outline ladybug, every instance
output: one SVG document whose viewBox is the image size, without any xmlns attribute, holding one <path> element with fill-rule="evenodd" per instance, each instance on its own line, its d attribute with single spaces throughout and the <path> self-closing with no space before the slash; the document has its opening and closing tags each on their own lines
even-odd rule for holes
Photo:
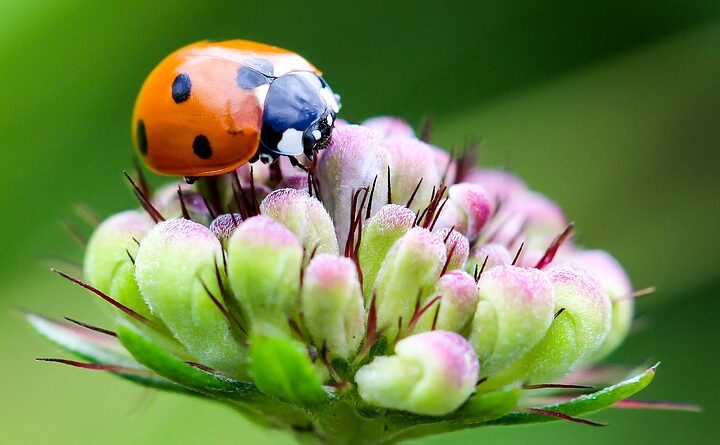
<svg viewBox="0 0 720 445">
<path fill-rule="evenodd" d="M 192 178 L 218 175 L 229 172 L 248 162 L 262 161 L 268 163 L 287 155 L 295 166 L 300 164 L 295 157 L 304 154 L 311 160 L 314 152 L 327 146 L 340 107 L 339 100 L 314 66 L 297 54 L 281 48 L 244 40 L 232 40 L 221 42 L 199 42 L 182 48 L 167 56 L 150 74 L 143 84 L 135 105 L 132 121 L 133 140 L 139 153 L 150 169 L 158 173 Z"/>
</svg>

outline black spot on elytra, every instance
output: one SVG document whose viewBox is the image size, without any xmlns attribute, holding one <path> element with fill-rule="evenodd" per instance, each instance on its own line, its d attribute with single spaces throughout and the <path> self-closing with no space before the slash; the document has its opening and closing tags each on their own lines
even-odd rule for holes
<svg viewBox="0 0 720 445">
<path fill-rule="evenodd" d="M 268 84 L 270 83 L 269 79 L 262 73 L 254 69 L 244 65 L 241 65 L 237 72 L 236 79 L 237 84 L 240 88 L 247 89 L 253 89 L 261 85 Z"/>
<path fill-rule="evenodd" d="M 186 101 L 189 97 L 191 93 L 191 81 L 189 75 L 182 73 L 176 76 L 173 82 L 172 87 L 172 97 L 175 103 L 180 103 Z"/>
<path fill-rule="evenodd" d="M 262 73 L 266 76 L 273 77 L 274 75 L 274 69 L 272 64 L 269 60 L 261 58 L 252 58 L 243 62 L 243 64 L 256 70 Z"/>
<path fill-rule="evenodd" d="M 207 137 L 203 135 L 197 135 L 192 143 L 194 154 L 200 158 L 204 159 L 208 159 L 212 157 L 212 149 L 209 141 Z"/>
<path fill-rule="evenodd" d="M 144 122 L 142 120 L 138 120 L 136 124 L 136 142 L 139 150 L 142 155 L 147 155 L 148 151 L 147 138 L 146 130 Z"/>
</svg>

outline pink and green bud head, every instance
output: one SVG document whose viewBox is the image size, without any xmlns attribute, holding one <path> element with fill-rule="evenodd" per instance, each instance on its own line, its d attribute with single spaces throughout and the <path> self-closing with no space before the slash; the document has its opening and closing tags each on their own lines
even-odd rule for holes
<svg viewBox="0 0 720 445">
<path fill-rule="evenodd" d="M 467 263 L 466 270 L 470 273 L 474 273 L 477 265 L 477 270 L 482 269 L 484 263 L 484 270 L 486 271 L 499 266 L 511 265 L 513 258 L 510 253 L 504 245 L 497 243 L 489 243 L 482 245 L 478 245 L 472 249 Z"/>
<path fill-rule="evenodd" d="M 365 120 L 362 125 L 366 127 L 371 128 L 381 134 L 383 138 L 399 137 L 404 138 L 415 138 L 415 134 L 413 128 L 408 123 L 401 119 L 388 116 L 380 116 Z"/>
<path fill-rule="evenodd" d="M 338 245 L 333 222 L 322 204 L 315 197 L 311 197 L 306 190 L 280 189 L 273 192 L 264 199 L 260 206 L 260 210 L 262 214 L 282 224 L 295 234 L 296 238 L 301 242 L 305 251 L 304 264 L 308 262 L 313 252 L 318 253 L 338 254 Z"/>
<path fill-rule="evenodd" d="M 436 165 L 432 146 L 417 139 L 395 137 L 383 141 L 391 156 L 391 173 L 392 199 L 394 203 L 401 204 L 407 203 L 414 192 L 415 194 L 410 207 L 416 211 L 420 211 L 427 206 L 431 198 L 433 187 L 439 188 L 442 181 L 442 171 Z M 422 183 L 418 186 L 422 178 Z"/>
<path fill-rule="evenodd" d="M 461 333 L 467 327 L 475 312 L 478 299 L 478 288 L 474 278 L 465 272 L 459 270 L 456 270 L 445 273 L 438 281 L 433 295 L 441 297 L 439 303 L 436 324 L 436 329 Z M 435 312 L 433 308 L 426 314 L 433 317 Z"/>
<path fill-rule="evenodd" d="M 184 219 L 172 219 L 156 224 L 143 240 L 137 252 L 135 274 L 141 294 L 154 315 L 160 319 L 194 358 L 204 364 L 233 374 L 241 372 L 244 361 L 243 348 L 233 336 L 227 320 L 209 296 L 208 291 L 220 299 L 220 285 L 216 272 L 220 269 L 220 280 L 224 279 L 222 269 L 222 248 L 220 242 L 206 226 Z"/>
<path fill-rule="evenodd" d="M 278 185 L 278 189 L 293 189 L 306 191 L 309 190 L 308 175 L 304 174 L 291 174 L 284 177 Z"/>
<path fill-rule="evenodd" d="M 212 222 L 209 227 L 210 230 L 218 239 L 225 249 L 228 241 L 243 219 L 241 215 L 237 213 L 231 214 L 222 214 L 217 216 Z"/>
<path fill-rule="evenodd" d="M 600 361 L 621 345 L 627 336 L 632 324 L 634 308 L 633 288 L 630 279 L 618 261 L 605 251 L 596 250 L 576 251 L 566 258 L 568 262 L 576 262 L 593 274 L 599 281 L 602 287 L 610 298 L 612 304 L 611 327 L 605 340 L 599 349 L 593 356 L 592 361 Z"/>
<path fill-rule="evenodd" d="M 519 195 L 528 190 L 523 181 L 513 174 L 507 171 L 492 169 L 483 169 L 474 167 L 469 169 L 465 176 L 461 178 L 462 182 L 481 185 L 494 200 L 497 205 L 503 205 L 509 201 L 515 196 Z"/>
<path fill-rule="evenodd" d="M 134 277 L 135 267 L 132 260 L 137 256 L 138 244 L 153 227 L 154 223 L 146 214 L 139 211 L 125 211 L 112 216 L 100 224 L 90 238 L 86 248 L 83 267 L 85 278 L 89 284 L 104 292 L 135 311 L 146 317 L 152 317 L 149 309 L 143 300 Z"/>
<path fill-rule="evenodd" d="M 516 381 L 544 382 L 564 376 L 586 362 L 601 346 L 609 330 L 611 313 L 610 300 L 597 280 L 586 271 L 576 266 L 566 264 L 553 267 L 546 272 L 552 284 L 555 297 L 555 318 L 543 339 L 519 361 L 489 379 L 485 389 L 491 389 Z"/>
<path fill-rule="evenodd" d="M 545 250 L 560 233 L 566 228 L 568 223 L 562 210 L 559 206 L 544 196 L 535 192 L 525 191 L 514 195 L 507 201 L 503 202 L 499 213 L 494 219 L 487 232 L 495 235 L 492 241 L 507 245 L 512 250 L 516 250 L 522 241 L 525 245 L 525 252 L 523 256 L 527 259 L 532 258 L 531 252 L 537 252 L 540 257 Z"/>
<path fill-rule="evenodd" d="M 326 254 L 322 254 L 313 258 L 305 270 L 301 296 L 301 308 L 303 319 L 312 339 L 318 350 L 326 346 L 331 356 L 348 359 L 356 353 L 365 334 L 365 314 L 363 298 L 355 264 L 348 258 Z"/>
<path fill-rule="evenodd" d="M 165 217 L 170 219 L 183 217 L 183 204 L 191 220 L 207 225 L 212 221 L 211 215 L 203 196 L 193 188 L 185 184 L 171 184 L 160 189 L 154 196 L 152 202 L 154 207 Z M 177 190 L 180 189 L 182 196 L 182 203 Z"/>
<path fill-rule="evenodd" d="M 266 216 L 256 216 L 246 220 L 237 228 L 228 242 L 227 253 L 227 268 L 230 288 L 247 315 L 255 332 L 271 334 L 289 334 L 288 320 L 296 315 L 300 285 L 300 277 L 303 258 L 303 247 L 293 232 L 280 223 Z"/>
<path fill-rule="evenodd" d="M 358 371 L 355 376 L 359 394 L 364 401 L 375 406 L 406 411 L 417 414 L 436 416 L 441 416 L 452 412 L 462 405 L 474 391 L 479 372 L 479 365 L 476 354 L 468 343 L 462 336 L 451 332 L 437 330 L 410 336 L 398 342 L 395 347 L 395 355 L 378 357 Z"/>
<path fill-rule="evenodd" d="M 381 191 L 387 182 L 387 171 L 391 161 L 390 154 L 382 144 L 381 134 L 370 128 L 354 125 L 347 125 L 335 129 L 330 143 L 318 161 L 317 170 L 317 178 L 323 185 L 320 191 L 323 203 L 330 214 L 334 223 L 339 246 L 345 246 L 351 221 L 351 212 L 350 203 L 355 192 L 364 187 L 370 188 L 376 180 L 376 191 L 371 200 L 368 195 L 366 206 L 371 204 L 371 215 L 387 203 L 387 195 Z"/>
<path fill-rule="evenodd" d="M 457 168 L 458 166 L 452 155 L 445 150 L 432 146 L 432 149 L 437 170 L 440 172 L 442 181 L 445 184 L 453 184 L 457 182 Z"/>
<path fill-rule="evenodd" d="M 453 229 L 445 228 L 434 230 L 437 235 L 443 239 L 445 243 L 446 249 L 447 264 L 444 270 L 449 271 L 463 269 L 468 259 L 470 247 L 467 238 L 457 231 Z"/>
<path fill-rule="evenodd" d="M 400 320 L 403 327 L 407 326 L 413 314 L 417 300 L 424 301 L 434 289 L 446 260 L 446 248 L 442 239 L 424 228 L 417 227 L 410 230 L 394 243 L 382 263 L 374 284 L 374 292 L 376 300 L 378 326 L 386 329 L 385 334 L 392 340 L 398 333 L 398 325 Z"/>
<path fill-rule="evenodd" d="M 546 273 L 536 269 L 526 269 L 513 266 L 499 266 L 484 271 L 478 283 L 478 303 L 472 322 L 469 340 L 477 353 L 483 368 L 484 375 L 490 375 L 515 363 L 542 340 L 553 320 L 555 301 L 552 284 Z"/>
<path fill-rule="evenodd" d="M 479 236 L 481 231 L 488 221 L 493 211 L 493 204 L 491 199 L 482 187 L 476 184 L 463 183 L 452 185 L 448 190 L 448 200 L 437 222 L 437 227 L 453 227 L 473 243 Z"/>
<path fill-rule="evenodd" d="M 358 260 L 363 273 L 363 293 L 368 303 L 372 293 L 376 277 L 383 261 L 395 242 L 408 232 L 414 225 L 416 216 L 413 211 L 404 206 L 393 204 L 389 204 L 380 208 L 376 214 L 367 221 L 363 229 L 358 255 Z"/>
</svg>

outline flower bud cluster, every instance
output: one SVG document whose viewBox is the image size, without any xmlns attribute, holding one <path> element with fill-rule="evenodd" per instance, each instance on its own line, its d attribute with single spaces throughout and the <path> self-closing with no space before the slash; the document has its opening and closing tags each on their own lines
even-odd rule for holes
<svg viewBox="0 0 720 445">
<path fill-rule="evenodd" d="M 458 410 L 470 396 L 521 385 L 553 381 L 612 352 L 627 335 L 633 312 L 630 283 L 621 266 L 606 252 L 582 250 L 569 239 L 569 224 L 560 208 L 507 172 L 465 166 L 438 148 L 416 137 L 410 126 L 394 118 L 374 118 L 361 125 L 337 124 L 330 145 L 303 172 L 282 161 L 276 166 L 243 166 L 234 174 L 214 180 L 215 194 L 209 194 L 201 186 L 172 186 L 149 199 L 164 219 L 156 222 L 141 210 L 123 211 L 102 223 L 91 238 L 85 257 L 85 281 L 151 322 L 154 329 L 132 320 L 149 338 L 178 357 L 221 375 L 250 382 L 279 399 L 296 402 L 303 397 L 279 380 L 284 366 L 292 366 L 279 358 L 272 371 L 260 367 L 267 359 L 254 346 L 286 344 L 294 364 L 322 384 L 323 391 L 335 397 L 354 397 L 369 409 L 399 410 L 426 416 L 446 416 Z"/>
</svg>

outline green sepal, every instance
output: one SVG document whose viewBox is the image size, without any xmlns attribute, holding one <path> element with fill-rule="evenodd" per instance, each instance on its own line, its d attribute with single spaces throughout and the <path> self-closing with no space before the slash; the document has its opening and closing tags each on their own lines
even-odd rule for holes
<svg viewBox="0 0 720 445">
<path fill-rule="evenodd" d="M 394 412 L 388 412 L 388 422 L 391 426 L 392 438 L 388 443 L 394 443 L 426 436 L 476 427 L 505 416 L 516 407 L 521 391 L 516 388 L 510 388 L 487 393 L 478 393 L 469 398 L 457 411 L 446 416 L 438 417 L 419 416 L 406 413 Z"/>
<path fill-rule="evenodd" d="M 638 375 L 591 394 L 583 395 L 566 402 L 536 407 L 545 410 L 553 411 L 571 416 L 578 416 L 597 411 L 609 407 L 618 402 L 632 396 L 649 385 L 655 375 L 657 364 Z M 528 412 L 513 412 L 490 423 L 496 425 L 509 425 L 535 423 L 561 420 L 555 417 L 539 415 Z"/>
<path fill-rule="evenodd" d="M 131 326 L 123 324 L 118 327 L 118 337 L 123 346 L 129 351 L 138 362 L 146 366 L 162 376 L 190 390 L 202 393 L 211 396 L 231 400 L 250 402 L 263 398 L 255 386 L 249 382 L 240 381 L 201 370 L 179 359 L 151 342 Z"/>
<path fill-rule="evenodd" d="M 81 327 L 71 323 L 52 319 L 30 312 L 23 313 L 26 320 L 37 333 L 47 340 L 69 353 L 92 364 L 117 366 L 119 371 L 107 371 L 113 374 L 127 380 L 149 387 L 171 391 L 186 392 L 185 389 L 162 377 L 154 374 L 131 357 L 116 338 Z"/>
<path fill-rule="evenodd" d="M 306 406 L 320 403 L 328 399 L 328 394 L 324 389 L 304 346 L 298 342 L 287 338 L 259 335 L 253 335 L 250 341 L 251 375 L 258 388 L 267 395 L 283 400 Z"/>
</svg>

